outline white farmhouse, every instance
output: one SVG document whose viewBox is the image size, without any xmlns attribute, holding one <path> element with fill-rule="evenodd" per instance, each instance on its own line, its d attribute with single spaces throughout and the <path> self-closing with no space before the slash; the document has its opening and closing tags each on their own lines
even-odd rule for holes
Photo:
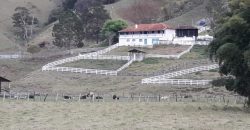
<svg viewBox="0 0 250 130">
<path fill-rule="evenodd" d="M 154 24 L 140 24 L 130 27 L 127 28 L 123 30 L 119 31 L 119 45 L 122 46 L 151 46 L 161 43 L 159 42 L 163 40 L 166 41 L 173 41 L 174 37 L 176 36 L 175 31 L 175 29 L 174 29 L 168 25 L 161 23 L 156 23 Z"/>
</svg>

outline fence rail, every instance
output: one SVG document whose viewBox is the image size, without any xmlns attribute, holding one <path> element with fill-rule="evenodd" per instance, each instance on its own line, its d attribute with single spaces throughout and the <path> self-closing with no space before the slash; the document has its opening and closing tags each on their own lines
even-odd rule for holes
<svg viewBox="0 0 250 130">
<path fill-rule="evenodd" d="M 142 83 L 145 84 L 145 83 L 148 84 L 150 83 L 155 84 L 165 83 L 178 84 L 184 84 L 188 85 L 193 84 L 202 85 L 206 85 L 211 81 L 209 80 L 195 80 L 197 81 L 191 80 L 184 80 L 178 79 L 180 80 L 174 79 L 169 79 L 172 78 L 188 74 L 202 71 L 206 71 L 218 68 L 220 66 L 217 64 L 212 64 L 214 65 L 202 66 L 201 66 L 189 69 L 185 69 L 180 71 L 173 72 L 158 76 L 156 76 L 148 78 L 142 79 Z"/>
<path fill-rule="evenodd" d="M 0 55 L 0 59 L 17 59 L 22 57 L 19 55 Z"/>
<path fill-rule="evenodd" d="M 207 85 L 213 80 L 198 80 L 182 79 L 161 79 L 157 80 L 143 80 L 142 83 L 145 84 L 164 84 L 179 85 Z"/>
<path fill-rule="evenodd" d="M 64 72 L 83 73 L 92 74 L 111 75 L 117 75 L 118 72 L 127 67 L 135 60 L 130 60 L 130 57 L 128 56 L 117 56 L 101 55 L 108 52 L 118 47 L 119 45 L 120 44 L 115 44 L 105 49 L 90 53 L 84 54 L 79 54 L 78 56 L 67 58 L 49 63 L 46 65 L 42 67 L 42 71 L 51 71 Z M 121 60 L 125 60 L 129 61 L 129 62 L 117 70 L 108 70 L 90 69 L 79 68 L 65 67 L 56 67 L 59 65 L 63 64 L 80 60 L 82 60 L 83 59 L 96 59 L 96 60 L 100 59 L 104 59 Z"/>
<path fill-rule="evenodd" d="M 0 94 L 0 98 L 3 102 L 6 100 L 16 100 L 38 102 L 199 102 L 218 103 L 222 103 L 226 105 L 231 104 L 242 104 L 246 105 L 247 99 L 248 98 L 237 95 L 224 95 L 202 94 L 174 93 L 170 93 L 166 95 L 162 94 L 156 94 L 152 95 L 152 94 L 147 95 L 143 94 L 128 94 L 116 95 L 120 98 L 115 100 L 113 99 L 113 95 L 107 94 L 95 94 L 92 98 L 90 97 L 86 97 L 86 93 L 75 94 L 55 93 L 49 93 L 51 94 L 46 93 L 26 92 L 13 92 L 9 93 L 5 92 Z"/>
</svg>

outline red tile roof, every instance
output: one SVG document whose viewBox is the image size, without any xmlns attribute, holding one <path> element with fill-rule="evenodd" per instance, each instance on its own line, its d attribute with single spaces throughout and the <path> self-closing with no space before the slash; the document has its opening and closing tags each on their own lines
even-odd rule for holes
<svg viewBox="0 0 250 130">
<path fill-rule="evenodd" d="M 170 27 L 170 26 L 163 23 L 157 23 L 153 24 L 140 24 L 129 27 L 118 32 L 134 32 L 149 31 L 156 31 L 168 29 L 172 29 L 172 27 Z"/>
</svg>

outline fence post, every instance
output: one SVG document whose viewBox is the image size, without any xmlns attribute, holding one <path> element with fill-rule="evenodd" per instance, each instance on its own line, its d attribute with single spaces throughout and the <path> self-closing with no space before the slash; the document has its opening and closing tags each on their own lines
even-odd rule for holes
<svg viewBox="0 0 250 130">
<path fill-rule="evenodd" d="M 3 103 L 5 100 L 5 91 L 3 97 Z"/>
<path fill-rule="evenodd" d="M 176 96 L 176 102 L 178 102 L 178 97 L 176 93 L 175 98 Z"/>
<path fill-rule="evenodd" d="M 79 99 L 79 103 L 81 99 L 81 94 L 80 92 Z"/>
<path fill-rule="evenodd" d="M 141 94 L 139 94 L 139 102 L 141 102 Z"/>
<path fill-rule="evenodd" d="M 28 102 L 29 100 L 29 98 L 30 96 L 28 92 L 27 97 Z"/>
<path fill-rule="evenodd" d="M 161 97 L 159 93 L 159 102 L 161 102 Z"/>
<path fill-rule="evenodd" d="M 44 103 L 46 101 L 48 94 L 46 94 L 44 99 Z"/>
<path fill-rule="evenodd" d="M 56 99 L 56 103 L 58 100 L 58 94 L 57 92 Z"/>
</svg>

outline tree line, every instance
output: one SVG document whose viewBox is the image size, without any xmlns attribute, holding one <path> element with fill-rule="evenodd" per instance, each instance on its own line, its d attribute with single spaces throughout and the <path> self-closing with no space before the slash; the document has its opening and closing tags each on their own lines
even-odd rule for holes
<svg viewBox="0 0 250 130">
<path fill-rule="evenodd" d="M 220 17 L 216 17 L 215 32 L 215 38 L 213 42 L 209 46 L 209 50 L 211 59 L 219 62 L 220 68 L 219 72 L 224 76 L 220 79 L 213 81 L 214 86 L 226 86 L 227 90 L 235 92 L 243 96 L 248 97 L 248 104 L 250 107 L 250 0 L 229 0 L 227 4 L 226 10 L 220 12 Z"/>
<path fill-rule="evenodd" d="M 63 47 L 69 49 L 73 47 L 83 47 L 85 41 L 95 41 L 96 44 L 100 43 L 100 41 L 105 41 L 111 44 L 118 41 L 118 31 L 126 27 L 127 25 L 126 23 L 120 20 L 112 21 L 108 12 L 104 9 L 104 4 L 110 4 L 115 2 L 118 0 L 64 0 L 59 8 L 54 9 L 51 13 L 48 20 L 48 24 L 55 22 L 52 33 L 52 35 L 54 38 L 53 44 L 59 47 Z M 33 33 L 33 29 L 39 22 L 38 18 L 34 17 L 27 8 L 23 7 L 18 7 L 14 10 L 16 11 L 12 18 L 14 23 L 13 25 L 16 29 L 16 34 L 22 39 L 28 42 L 32 37 Z"/>
</svg>

